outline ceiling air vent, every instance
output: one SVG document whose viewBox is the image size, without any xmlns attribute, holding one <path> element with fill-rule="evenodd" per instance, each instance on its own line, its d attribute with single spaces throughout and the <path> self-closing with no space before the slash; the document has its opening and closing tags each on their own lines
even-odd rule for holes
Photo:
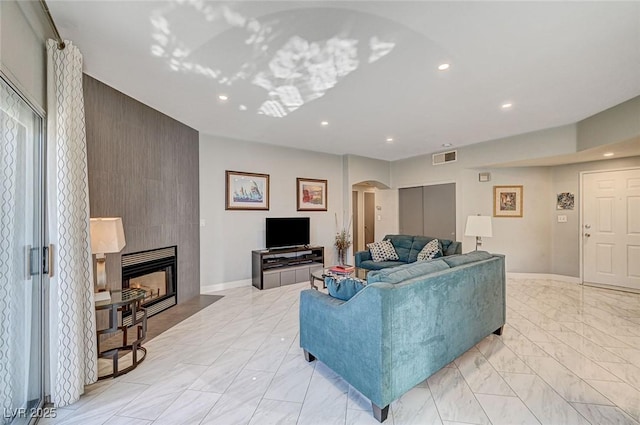
<svg viewBox="0 0 640 425">
<path fill-rule="evenodd" d="M 432 155 L 432 164 L 435 165 L 439 165 L 452 162 L 456 162 L 457 160 L 457 150 L 451 150 L 453 151 L 449 151 L 435 154 Z"/>
</svg>

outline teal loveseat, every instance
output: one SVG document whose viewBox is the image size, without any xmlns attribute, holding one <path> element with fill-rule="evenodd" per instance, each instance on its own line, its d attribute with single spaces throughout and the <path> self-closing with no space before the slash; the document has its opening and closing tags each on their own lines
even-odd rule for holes
<svg viewBox="0 0 640 425">
<path fill-rule="evenodd" d="M 354 254 L 356 267 L 371 270 L 378 270 L 391 267 L 395 267 L 415 262 L 419 253 L 426 244 L 436 238 L 427 236 L 397 235 L 387 235 L 382 239 L 391 241 L 399 258 L 397 261 L 387 261 L 377 262 L 373 261 L 369 250 L 359 251 Z M 462 247 L 461 242 L 444 239 L 439 239 L 439 245 L 443 256 L 461 254 Z"/>
<path fill-rule="evenodd" d="M 382 423 L 387 417 L 389 405 L 409 390 L 458 357 L 491 333 L 501 334 L 505 319 L 505 256 L 476 251 L 468 254 L 451 256 L 369 273 L 366 286 L 346 302 L 313 289 L 303 290 L 300 295 L 300 343 L 307 361 L 320 360 L 371 401 L 374 417 Z"/>
</svg>

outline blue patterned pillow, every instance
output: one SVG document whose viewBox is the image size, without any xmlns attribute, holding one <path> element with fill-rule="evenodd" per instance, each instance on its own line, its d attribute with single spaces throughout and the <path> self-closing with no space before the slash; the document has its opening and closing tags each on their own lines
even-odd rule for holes
<svg viewBox="0 0 640 425">
<path fill-rule="evenodd" d="M 399 259 L 398 255 L 392 243 L 388 240 L 384 240 L 379 242 L 367 244 L 367 248 L 369 248 L 373 262 L 391 261 L 394 261 Z"/>
<path fill-rule="evenodd" d="M 347 301 L 363 288 L 366 284 L 366 282 L 357 278 L 345 276 L 331 276 L 324 279 L 330 296 L 345 301 Z"/>
<path fill-rule="evenodd" d="M 432 260 L 432 259 L 442 257 L 442 252 L 440 248 L 438 239 L 434 239 L 427 243 L 420 252 L 417 257 L 417 261 L 421 261 Z"/>
</svg>

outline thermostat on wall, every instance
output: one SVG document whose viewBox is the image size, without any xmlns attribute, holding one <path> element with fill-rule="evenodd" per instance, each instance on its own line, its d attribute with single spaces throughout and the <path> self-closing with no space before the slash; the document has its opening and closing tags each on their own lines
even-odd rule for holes
<svg viewBox="0 0 640 425">
<path fill-rule="evenodd" d="M 479 173 L 479 181 L 482 182 L 487 182 L 491 180 L 491 174 L 488 172 L 482 172 L 484 173 Z"/>
</svg>

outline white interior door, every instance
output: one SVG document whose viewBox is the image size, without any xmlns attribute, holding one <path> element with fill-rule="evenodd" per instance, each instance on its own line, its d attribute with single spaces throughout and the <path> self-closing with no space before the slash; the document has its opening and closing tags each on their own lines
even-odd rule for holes
<svg viewBox="0 0 640 425">
<path fill-rule="evenodd" d="M 640 169 L 594 173 L 583 174 L 583 226 L 582 230 L 583 248 L 584 283 L 604 284 L 632 288 L 640 290 Z"/>
</svg>

